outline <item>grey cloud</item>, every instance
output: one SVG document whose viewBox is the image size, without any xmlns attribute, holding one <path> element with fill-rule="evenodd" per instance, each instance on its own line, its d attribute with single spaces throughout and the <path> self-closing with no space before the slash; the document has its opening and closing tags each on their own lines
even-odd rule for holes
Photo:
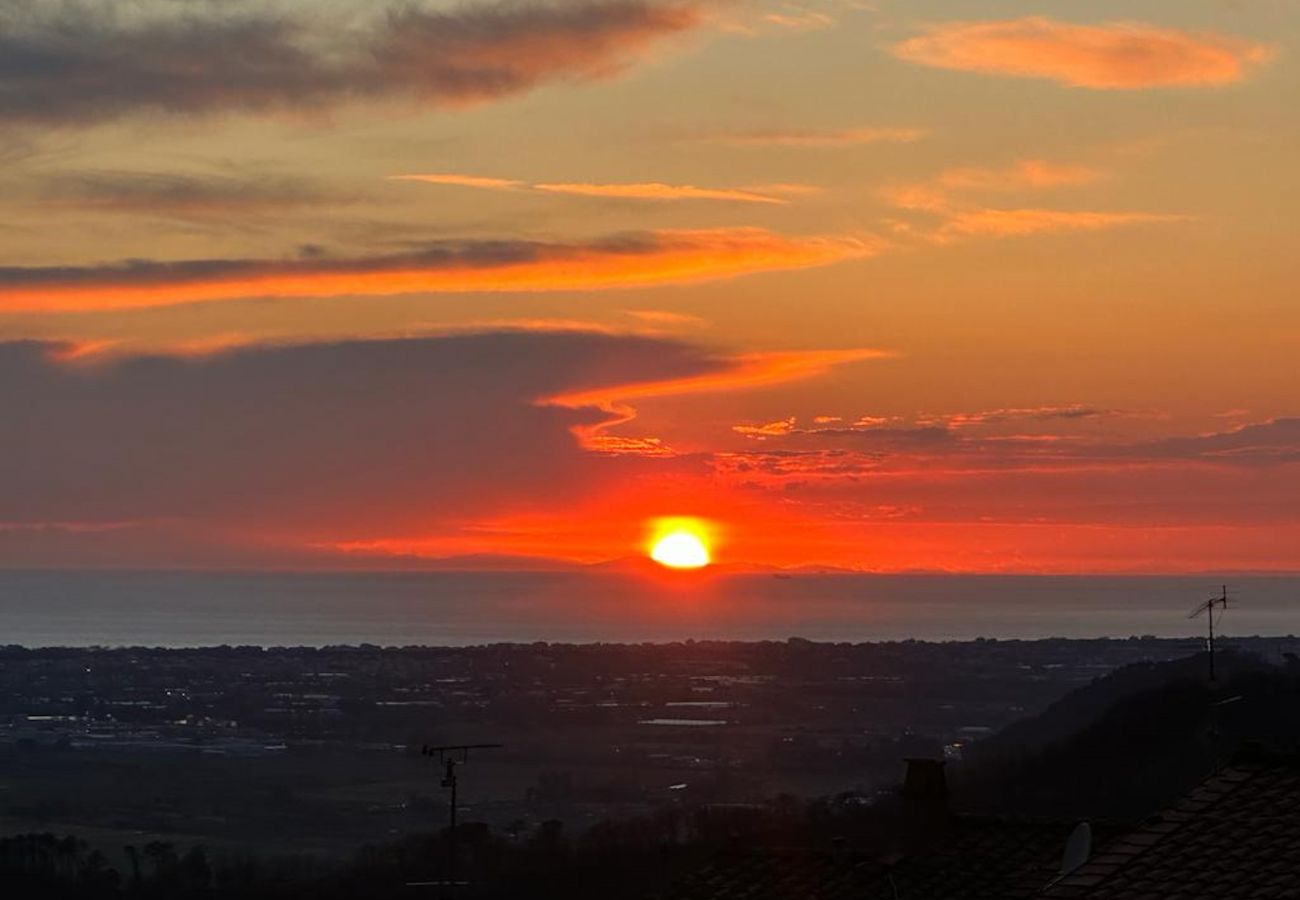
<svg viewBox="0 0 1300 900">
<path fill-rule="evenodd" d="M 605 418 L 599 410 L 538 406 L 539 396 L 618 383 L 686 376 L 709 371 L 723 364 L 683 344 L 649 338 L 591 333 L 521 331 L 275 347 L 252 347 L 199 357 L 149 356 L 88 363 L 59 360 L 60 345 L 35 342 L 0 343 L 0 523 L 114 523 L 175 519 L 221 528 L 281 529 L 339 539 L 425 529 L 530 503 L 566 502 L 634 466 L 675 464 L 595 458 L 580 449 L 569 429 Z"/>
<path fill-rule="evenodd" d="M 953 441 L 954 435 L 948 428 L 937 425 L 919 425 L 915 427 L 869 427 L 865 428 L 845 427 L 823 427 L 800 430 L 794 433 L 834 439 L 850 440 L 864 445 L 885 447 L 890 446 L 914 447 L 919 446 L 947 445 Z"/>
<path fill-rule="evenodd" d="M 652 253 L 663 245 L 654 235 L 627 234 L 582 244 L 546 243 L 522 240 L 451 240 L 426 243 L 407 252 L 379 256 L 336 258 L 314 246 L 311 252 L 287 259 L 221 258 L 166 261 L 135 259 L 90 266 L 48 266 L 44 267 L 0 266 L 0 308 L 5 287 L 55 287 L 67 285 L 88 285 L 143 286 L 157 284 L 182 285 L 218 279 L 278 275 L 294 276 L 379 273 L 417 268 L 493 267 L 549 259 L 560 259 L 589 250 L 620 254 Z"/>
<path fill-rule="evenodd" d="M 895 456 L 909 467 L 924 459 L 966 470 L 1065 469 L 1090 465 L 1159 465 L 1165 463 L 1201 463 L 1240 466 L 1264 466 L 1300 462 L 1300 417 L 1281 417 L 1219 432 L 1134 441 L 1113 438 L 1093 439 L 1048 434 L 1003 436 L 977 435 L 962 430 L 962 425 L 1021 420 L 1059 420 L 1132 415 L 1115 411 L 1078 406 L 1022 410 L 1004 410 L 943 418 L 944 424 L 887 427 L 875 425 L 798 428 L 763 435 L 766 440 L 782 442 L 792 458 L 822 459 L 825 445 L 833 443 L 852 448 L 856 466 L 877 469 Z"/>
<path fill-rule="evenodd" d="M 188 219 L 201 219 L 231 213 L 279 212 L 289 209 L 346 203 L 354 199 L 338 192 L 327 190 L 307 178 L 261 173 L 231 174 L 196 174 L 119 170 L 66 171 L 44 180 L 36 189 L 34 201 L 42 206 L 65 207 L 114 213 L 142 213 Z"/>
<path fill-rule="evenodd" d="M 965 413 L 959 413 L 942 416 L 927 417 L 926 421 L 932 421 L 956 428 L 1024 421 L 1030 422 L 1079 420 L 1129 415 L 1122 411 L 1077 404 L 1063 406 L 1047 406 L 1023 408 L 1006 408 Z"/>
<path fill-rule="evenodd" d="M 701 19 L 693 6 L 657 4 L 643 0 L 579 0 L 575 2 L 522 3 L 506 2 L 435 11 L 409 4 L 390 7 L 388 13 L 363 26 L 337 16 L 310 17 L 273 8 L 188 3 L 169 16 L 133 17 L 101 6 L 25 3 L 0 12 L 0 123 L 87 124 L 142 113 L 185 115 L 311 109 L 363 98 L 403 98 L 437 106 L 480 101 L 519 93 L 550 81 L 600 79 L 620 71 L 653 41 L 694 27 Z"/>
<path fill-rule="evenodd" d="M 1124 455 L 1132 455 L 1158 458 L 1194 459 L 1203 461 L 1247 464 L 1300 462 L 1300 417 L 1280 417 L 1270 420 L 1246 425 L 1225 431 L 1185 437 L 1178 437 L 1126 446 L 1120 452 Z"/>
</svg>

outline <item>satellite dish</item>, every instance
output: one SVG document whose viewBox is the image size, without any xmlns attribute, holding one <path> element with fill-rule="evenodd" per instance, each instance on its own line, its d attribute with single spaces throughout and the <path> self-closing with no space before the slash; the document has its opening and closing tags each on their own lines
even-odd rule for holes
<svg viewBox="0 0 1300 900">
<path fill-rule="evenodd" d="M 1063 876 L 1068 875 L 1086 863 L 1090 857 L 1092 840 L 1091 826 L 1085 821 L 1079 823 L 1073 830 L 1066 843 L 1059 874 Z"/>
</svg>

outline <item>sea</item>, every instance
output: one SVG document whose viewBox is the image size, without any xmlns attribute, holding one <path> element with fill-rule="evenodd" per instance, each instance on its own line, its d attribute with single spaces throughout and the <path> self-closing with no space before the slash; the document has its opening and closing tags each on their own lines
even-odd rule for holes
<svg viewBox="0 0 1300 900">
<path fill-rule="evenodd" d="M 688 640 L 759 640 L 876 641 L 1128 637 L 1132 636 L 1195 637 L 1205 634 L 1204 617 L 1188 618 L 1193 608 L 1227 587 L 1231 602 L 1215 626 L 1231 636 L 1300 634 L 1300 576 L 1016 576 L 828 574 L 746 574 L 653 578 L 638 574 L 602 572 L 349 572 L 343 573 L 0 570 L 0 645 L 188 647 L 218 645 L 315 646 L 369 644 L 383 646 L 675 641 Z"/>
</svg>

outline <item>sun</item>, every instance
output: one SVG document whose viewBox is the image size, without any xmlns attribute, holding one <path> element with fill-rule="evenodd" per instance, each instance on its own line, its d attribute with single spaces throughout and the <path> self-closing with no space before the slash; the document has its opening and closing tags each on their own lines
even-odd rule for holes
<svg viewBox="0 0 1300 900">
<path fill-rule="evenodd" d="M 706 523 L 699 520 L 687 518 L 657 519 L 653 524 L 648 548 L 650 558 L 663 566 L 674 569 L 699 569 L 711 563 L 710 541 L 710 530 Z"/>
<path fill-rule="evenodd" d="M 651 551 L 651 558 L 662 565 L 678 569 L 689 569 L 700 568 L 709 564 L 710 558 L 708 549 L 700 538 L 687 532 L 676 532 L 660 538 L 654 545 Z"/>
</svg>

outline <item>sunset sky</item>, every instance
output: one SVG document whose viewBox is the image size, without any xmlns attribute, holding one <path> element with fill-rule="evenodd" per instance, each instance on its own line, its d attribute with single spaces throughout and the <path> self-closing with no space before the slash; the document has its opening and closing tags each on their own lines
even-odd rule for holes
<svg viewBox="0 0 1300 900">
<path fill-rule="evenodd" d="M 1149 0 L 1027 3 L 1008 0 L 559 0 L 537 3 L 346 0 L 10 0 L 0 17 L 0 566 L 285 568 L 561 565 L 636 557 L 659 516 L 707 519 L 718 563 L 983 572 L 1174 572 L 1300 569 L 1300 5 L 1292 0 Z"/>
</svg>

